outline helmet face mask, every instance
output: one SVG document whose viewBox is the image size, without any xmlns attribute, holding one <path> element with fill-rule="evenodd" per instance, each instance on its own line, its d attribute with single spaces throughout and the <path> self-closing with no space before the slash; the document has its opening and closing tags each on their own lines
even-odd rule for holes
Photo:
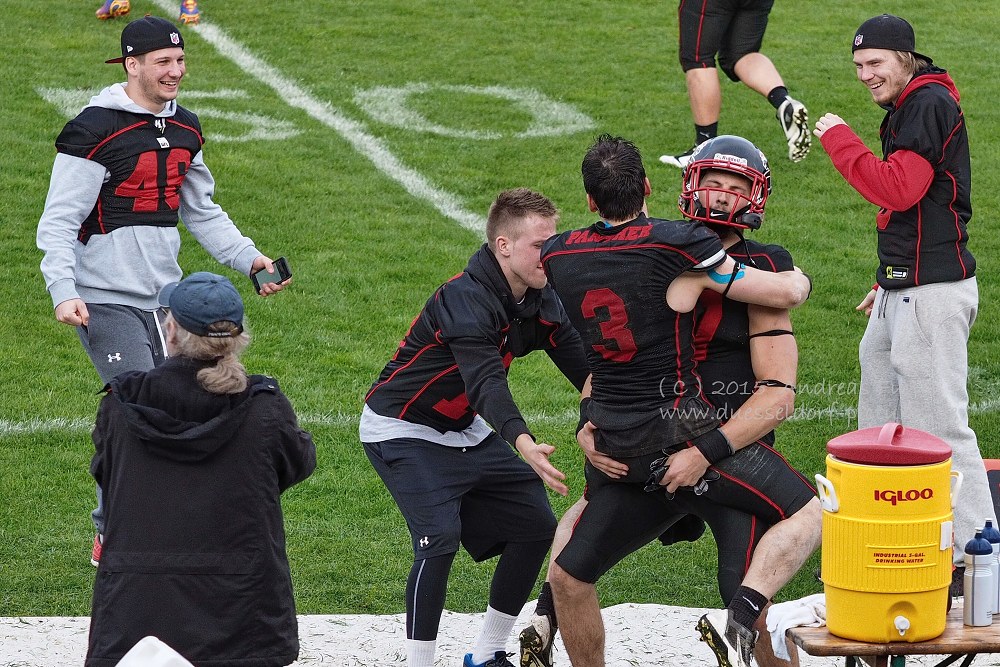
<svg viewBox="0 0 1000 667">
<path fill-rule="evenodd" d="M 756 229 L 760 227 L 767 198 L 771 190 L 770 171 L 763 153 L 746 139 L 730 135 L 722 135 L 697 146 L 691 161 L 683 171 L 682 180 L 682 189 L 678 205 L 685 217 L 712 225 L 719 225 L 741 229 Z M 726 188 L 722 185 L 709 185 L 715 172 L 735 175 L 744 178 L 749 187 L 745 193 Z M 728 207 L 712 210 L 708 204 L 722 194 L 726 195 Z"/>
</svg>

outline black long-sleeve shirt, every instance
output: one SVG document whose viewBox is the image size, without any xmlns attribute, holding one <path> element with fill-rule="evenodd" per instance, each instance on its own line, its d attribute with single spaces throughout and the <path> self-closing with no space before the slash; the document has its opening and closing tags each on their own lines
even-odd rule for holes
<svg viewBox="0 0 1000 667">
<path fill-rule="evenodd" d="M 512 292 L 492 252 L 485 245 L 471 257 L 467 269 L 438 288 L 415 319 L 396 352 L 366 396 L 366 406 L 379 415 L 428 426 L 441 432 L 465 430 L 478 413 L 510 444 L 520 435 L 530 432 L 513 399 L 507 381 L 507 371 L 513 359 L 543 349 L 575 387 L 581 390 L 589 373 L 579 334 L 572 326 L 555 292 L 548 286 L 540 290 L 529 289 L 520 303 L 515 303 Z"/>
</svg>

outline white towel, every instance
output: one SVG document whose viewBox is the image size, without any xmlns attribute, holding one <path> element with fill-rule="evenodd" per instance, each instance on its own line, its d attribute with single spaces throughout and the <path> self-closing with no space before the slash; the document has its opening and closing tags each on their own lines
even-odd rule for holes
<svg viewBox="0 0 1000 667">
<path fill-rule="evenodd" d="M 775 656 L 786 661 L 790 660 L 785 639 L 785 633 L 789 628 L 801 626 L 812 627 L 820 627 L 826 625 L 826 617 L 825 594 L 819 593 L 799 599 L 776 604 L 769 607 L 766 622 Z"/>
</svg>

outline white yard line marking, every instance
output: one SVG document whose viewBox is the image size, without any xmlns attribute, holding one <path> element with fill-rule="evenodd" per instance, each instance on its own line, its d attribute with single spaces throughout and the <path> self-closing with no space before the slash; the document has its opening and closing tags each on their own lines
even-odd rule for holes
<svg viewBox="0 0 1000 667">
<path fill-rule="evenodd" d="M 515 138 L 542 137 L 574 133 L 594 129 L 594 121 L 570 105 L 549 98 L 538 90 L 527 88 L 511 88 L 503 86 L 481 86 L 416 83 L 410 83 L 400 87 L 386 87 L 382 86 L 355 92 L 354 100 L 369 116 L 378 121 L 392 126 L 415 131 L 432 133 L 452 137 L 485 140 L 500 140 L 509 135 Z M 479 95 L 497 98 L 500 102 L 517 106 L 533 118 L 525 131 L 506 133 L 489 130 L 466 129 L 449 127 L 433 122 L 424 116 L 422 112 L 410 106 L 410 97 L 440 90 L 459 95 Z"/>
<path fill-rule="evenodd" d="M 318 100 L 302 87 L 251 53 L 210 21 L 185 28 L 187 32 L 193 31 L 246 73 L 270 88 L 290 106 L 301 109 L 314 119 L 336 131 L 360 154 L 371 161 L 378 170 L 399 183 L 413 196 L 428 202 L 443 215 L 470 230 L 480 234 L 485 228 L 485 218 L 465 209 L 457 197 L 435 186 L 421 174 L 403 164 L 380 139 L 369 133 L 364 124 L 347 117 L 329 104 Z M 152 0 L 166 16 L 176 20 L 177 6 L 176 0 Z"/>
</svg>

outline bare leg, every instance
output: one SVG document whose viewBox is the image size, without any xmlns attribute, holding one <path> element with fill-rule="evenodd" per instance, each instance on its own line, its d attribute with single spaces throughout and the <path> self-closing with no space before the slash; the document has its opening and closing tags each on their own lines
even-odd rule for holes
<svg viewBox="0 0 1000 667">
<path fill-rule="evenodd" d="M 808 558 L 821 544 L 822 512 L 818 498 L 813 498 L 809 503 L 790 517 L 775 524 L 761 539 L 754 552 L 749 569 L 743 581 L 743 585 L 756 590 L 768 598 L 773 597 L 799 570 Z"/>
<path fill-rule="evenodd" d="M 564 645 L 571 663 L 575 667 L 605 667 L 605 630 L 595 586 L 575 579 L 555 563 L 551 563 L 549 575 Z"/>
<path fill-rule="evenodd" d="M 761 53 L 751 53 L 744 56 L 737 61 L 734 69 L 741 82 L 764 97 L 776 87 L 783 86 L 783 80 L 770 59 Z"/>
<path fill-rule="evenodd" d="M 685 74 L 686 83 L 693 120 L 696 125 L 710 125 L 719 121 L 722 103 L 721 88 L 717 70 L 713 68 L 700 68 L 688 70 Z"/>
<path fill-rule="evenodd" d="M 573 527 L 587 505 L 588 501 L 582 496 L 561 517 L 557 526 L 556 532 L 552 542 L 549 566 L 550 573 L 556 559 L 568 542 L 572 534 Z M 550 581 L 548 571 L 545 580 Z"/>
<path fill-rule="evenodd" d="M 556 610 L 551 586 L 550 573 L 556 559 L 570 539 L 575 523 L 588 503 L 582 495 L 576 503 L 565 512 L 559 522 L 551 546 L 551 555 L 545 582 L 542 587 L 530 624 L 519 633 L 518 639 L 520 647 L 522 665 L 552 665 L 551 652 L 557 625 L 558 614 Z"/>
</svg>

